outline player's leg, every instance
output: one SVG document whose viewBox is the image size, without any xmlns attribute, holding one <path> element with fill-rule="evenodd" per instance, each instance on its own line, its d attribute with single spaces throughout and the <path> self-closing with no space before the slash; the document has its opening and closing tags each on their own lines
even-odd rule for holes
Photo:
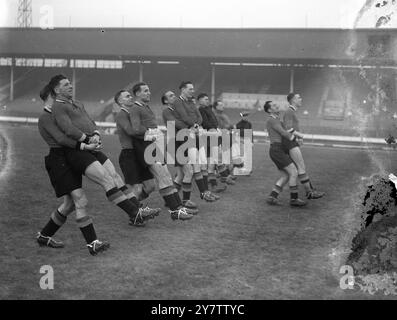
<svg viewBox="0 0 397 320">
<path fill-rule="evenodd" d="M 146 206 L 142 207 L 140 200 L 149 195 L 144 190 L 142 183 L 144 179 L 142 179 L 145 168 L 140 168 L 135 156 L 135 151 L 132 149 L 123 149 L 120 154 L 119 159 L 119 165 L 124 176 L 125 182 L 117 172 L 112 162 L 103 154 L 97 154 L 97 158 L 113 180 L 117 188 L 126 196 L 128 201 L 132 203 L 135 207 L 140 208 L 134 219 L 130 219 L 130 225 L 139 226 L 145 226 L 145 220 L 151 219 L 158 215 L 161 211 L 159 208 L 153 209 Z M 149 172 L 149 179 L 153 178 L 152 177 Z"/>
<path fill-rule="evenodd" d="M 299 199 L 298 194 L 298 188 L 297 184 L 298 172 L 296 167 L 294 163 L 290 163 L 289 165 L 284 168 L 284 169 L 288 174 L 289 178 L 288 180 L 290 191 L 290 205 L 293 206 L 303 206 L 307 203 Z"/>
<path fill-rule="evenodd" d="M 154 178 L 153 177 L 149 179 L 145 179 L 142 183 L 142 194 L 141 199 L 146 199 L 152 193 L 156 190 L 156 182 Z"/>
<path fill-rule="evenodd" d="M 199 153 L 198 149 L 195 147 L 193 148 L 189 148 L 188 150 L 189 164 L 191 164 L 193 168 L 193 177 L 199 190 L 201 199 L 203 199 L 208 202 L 212 202 L 217 200 L 213 196 L 205 186 L 204 180 L 201 171 L 201 166 L 199 162 Z"/>
<path fill-rule="evenodd" d="M 278 197 L 281 192 L 282 192 L 283 188 L 289 181 L 289 177 L 288 173 L 284 170 L 279 170 L 280 176 L 278 180 L 276 182 L 268 198 L 267 199 L 267 203 L 271 205 L 275 205 L 279 204 L 278 201 Z"/>
<path fill-rule="evenodd" d="M 186 164 L 182 166 L 183 177 L 182 182 L 182 200 L 185 201 L 189 201 L 191 197 L 192 186 L 193 174 L 193 166 L 189 164 Z"/>
<path fill-rule="evenodd" d="M 85 170 L 85 176 L 90 180 L 95 183 L 99 184 L 104 190 L 106 194 L 107 199 L 111 202 L 116 205 L 129 215 L 130 220 L 134 220 L 138 217 L 139 213 L 139 207 L 127 198 L 123 192 L 118 188 L 113 179 L 106 169 L 97 161 L 93 161 Z"/>
<path fill-rule="evenodd" d="M 105 241 L 99 241 L 96 234 L 92 219 L 87 213 L 86 206 L 87 208 L 88 201 L 84 192 L 83 189 L 78 189 L 71 192 L 71 197 L 73 201 L 76 211 L 76 221 L 79 228 L 80 229 L 87 244 L 87 247 L 91 255 L 96 255 L 96 254 L 104 251 L 110 247 L 109 243 Z"/>
<path fill-rule="evenodd" d="M 63 202 L 51 215 L 50 219 L 44 227 L 39 233 L 37 239 L 39 245 L 44 246 L 48 246 L 54 248 L 63 248 L 65 244 L 52 238 L 55 234 L 66 221 L 68 216 L 74 209 L 74 204 L 69 194 L 63 197 Z"/>
<path fill-rule="evenodd" d="M 182 166 L 183 175 L 182 186 L 182 202 L 185 207 L 191 209 L 197 209 L 197 204 L 192 201 L 191 198 L 192 183 L 193 177 L 193 166 L 189 164 L 186 164 Z"/>
<path fill-rule="evenodd" d="M 180 198 L 177 190 L 173 184 L 172 178 L 166 165 L 155 163 L 157 164 L 150 165 L 149 168 L 150 171 L 158 183 L 160 196 L 162 196 L 167 206 L 170 210 L 171 218 L 175 220 L 175 214 L 178 213 L 176 219 L 185 220 L 191 219 L 193 214 L 197 214 L 198 210 L 187 209 L 183 212 L 178 212 L 183 206 L 182 200 Z"/>
<path fill-rule="evenodd" d="M 106 171 L 109 173 L 117 187 L 126 195 L 127 199 L 128 199 L 133 202 L 136 206 L 140 207 L 140 203 L 136 195 L 131 188 L 128 187 L 121 177 L 117 172 L 112 162 L 108 159 L 102 164 Z"/>
<path fill-rule="evenodd" d="M 82 179 L 81 174 L 78 174 L 72 170 L 71 166 L 68 164 L 64 149 L 60 148 L 52 148 L 49 153 L 45 158 L 45 167 L 51 183 L 54 189 L 57 198 L 63 197 L 63 204 L 51 214 L 51 218 L 45 226 L 37 236 L 37 241 L 40 246 L 46 246 L 54 248 L 60 248 L 64 247 L 62 242 L 54 240 L 52 237 L 66 221 L 67 217 L 74 208 L 73 202 L 69 195 L 74 190 L 82 187 Z"/>
<path fill-rule="evenodd" d="M 302 185 L 304 186 L 306 193 L 308 199 L 316 199 L 320 198 L 324 196 L 324 193 L 313 190 L 313 187 L 309 177 L 306 171 L 305 163 L 303 157 L 300 147 L 294 147 L 289 150 L 289 154 L 291 158 L 294 162 L 297 168 L 298 174 L 298 178 Z"/>
<path fill-rule="evenodd" d="M 182 189 L 182 183 L 184 175 L 182 166 L 178 165 L 175 166 L 176 175 L 174 179 L 174 184 L 178 191 Z"/>
<path fill-rule="evenodd" d="M 208 179 L 209 187 L 210 191 L 216 193 L 220 193 L 226 190 L 227 189 L 226 185 L 219 186 L 217 181 L 216 174 L 216 165 L 214 164 L 208 164 Z"/>
</svg>

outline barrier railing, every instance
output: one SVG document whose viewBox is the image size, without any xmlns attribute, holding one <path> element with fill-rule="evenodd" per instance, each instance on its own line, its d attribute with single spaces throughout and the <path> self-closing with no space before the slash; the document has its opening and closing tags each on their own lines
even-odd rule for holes
<svg viewBox="0 0 397 320">
<path fill-rule="evenodd" d="M 313 142 L 318 141 L 324 141 L 341 142 L 367 144 L 380 144 L 385 145 L 385 140 L 381 138 L 362 137 L 348 136 L 329 135 L 309 134 L 305 134 L 305 141 L 309 141 Z M 0 123 L 6 123 L 26 125 L 38 124 L 38 118 L 26 117 L 18 117 L 4 116 L 0 116 Z M 112 128 L 116 128 L 116 124 L 113 122 L 96 122 L 97 126 L 104 129 Z M 253 131 L 254 138 L 268 138 L 268 133 L 264 131 Z M 158 126 L 162 131 L 166 131 L 166 126 Z"/>
</svg>

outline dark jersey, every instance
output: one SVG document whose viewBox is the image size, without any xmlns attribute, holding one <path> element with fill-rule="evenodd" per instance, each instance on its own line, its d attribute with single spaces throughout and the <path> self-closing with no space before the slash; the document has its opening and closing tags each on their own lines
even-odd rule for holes
<svg viewBox="0 0 397 320">
<path fill-rule="evenodd" d="M 267 129 L 269 136 L 270 143 L 280 143 L 282 142 L 282 138 L 285 138 L 289 140 L 293 140 L 294 136 L 292 134 L 285 130 L 279 118 L 274 117 L 270 116 L 266 124 Z"/>
<path fill-rule="evenodd" d="M 133 134 L 136 138 L 143 139 L 146 131 L 150 128 L 157 128 L 157 121 L 155 115 L 148 105 L 145 105 L 137 101 L 129 108 L 130 113 L 130 121 L 132 126 Z"/>
<path fill-rule="evenodd" d="M 43 112 L 38 121 L 38 126 L 39 132 L 41 136 L 50 148 L 59 148 L 63 147 L 76 148 L 78 143 L 74 140 L 66 136 L 64 132 L 61 131 L 57 125 L 53 116 L 50 108 L 45 107 Z"/>
<path fill-rule="evenodd" d="M 122 149 L 133 149 L 133 144 L 132 137 L 134 134 L 130 120 L 130 113 L 128 109 L 123 107 L 122 107 L 120 111 L 116 114 L 115 119 L 116 124 L 117 128 L 117 132 L 121 146 Z"/>
<path fill-rule="evenodd" d="M 90 135 L 94 134 L 97 130 L 95 122 L 90 118 L 85 109 L 82 103 L 75 101 L 68 101 L 64 100 L 56 99 L 52 107 L 53 115 L 57 124 L 62 131 L 69 137 L 73 139 L 78 141 L 82 138 L 83 134 Z"/>
<path fill-rule="evenodd" d="M 199 109 L 199 111 L 202 117 L 202 127 L 207 130 L 213 129 L 217 129 L 218 127 L 218 121 L 216 116 L 213 111 L 211 106 L 200 106 Z"/>
<path fill-rule="evenodd" d="M 193 127 L 196 124 L 201 125 L 202 123 L 202 118 L 200 113 L 193 100 L 187 100 L 183 97 L 179 97 L 175 102 L 173 107 L 180 118 L 189 128 Z"/>
</svg>

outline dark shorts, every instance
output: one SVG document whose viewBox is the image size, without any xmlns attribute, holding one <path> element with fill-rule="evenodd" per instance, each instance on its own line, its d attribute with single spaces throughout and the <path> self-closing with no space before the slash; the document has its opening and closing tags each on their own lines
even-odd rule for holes
<svg viewBox="0 0 397 320">
<path fill-rule="evenodd" d="M 296 141 L 292 141 L 284 138 L 282 140 L 283 149 L 284 149 L 286 153 L 289 153 L 290 150 L 296 147 L 299 147 L 299 145 Z"/>
<path fill-rule="evenodd" d="M 119 158 L 119 162 L 120 168 L 124 176 L 125 183 L 131 185 L 140 184 L 145 181 L 150 180 L 154 178 L 150 171 L 148 166 L 142 167 L 138 161 L 135 153 L 135 149 L 123 149 L 120 154 Z"/>
<path fill-rule="evenodd" d="M 134 138 L 133 137 L 133 142 L 135 153 L 135 159 L 138 164 L 141 168 L 147 168 L 150 166 L 149 165 L 145 160 L 145 151 L 148 146 L 153 142 L 149 141 L 146 141 L 142 139 Z"/>
<path fill-rule="evenodd" d="M 272 143 L 269 150 L 269 154 L 271 159 L 275 164 L 279 170 L 282 170 L 288 166 L 293 162 L 289 155 L 286 152 L 281 143 Z"/>
<path fill-rule="evenodd" d="M 103 165 L 109 158 L 103 153 L 99 151 L 84 151 L 68 148 L 64 148 L 67 162 L 69 163 L 72 169 L 76 172 L 80 174 L 84 174 L 88 166 L 92 164 L 93 162 L 98 161 Z"/>
<path fill-rule="evenodd" d="M 45 166 L 52 185 L 58 198 L 70 194 L 74 190 L 82 188 L 82 175 L 75 172 L 68 163 L 66 159 L 65 148 L 51 148 L 49 154 L 45 158 Z"/>
</svg>

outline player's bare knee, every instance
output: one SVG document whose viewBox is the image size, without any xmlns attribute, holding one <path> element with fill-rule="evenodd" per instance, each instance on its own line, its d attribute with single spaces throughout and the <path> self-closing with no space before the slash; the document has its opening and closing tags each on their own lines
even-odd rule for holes
<svg viewBox="0 0 397 320">
<path fill-rule="evenodd" d="M 73 201 L 76 209 L 77 210 L 85 209 L 86 208 L 88 204 L 88 200 L 84 192 L 80 192 L 72 194 Z"/>
</svg>

